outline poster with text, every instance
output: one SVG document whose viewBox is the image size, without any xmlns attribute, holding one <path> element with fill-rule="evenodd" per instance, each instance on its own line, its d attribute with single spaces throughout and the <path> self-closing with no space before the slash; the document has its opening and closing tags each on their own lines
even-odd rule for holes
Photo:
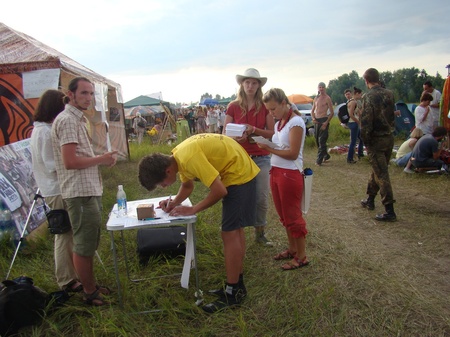
<svg viewBox="0 0 450 337">
<path fill-rule="evenodd" d="M 31 210 L 30 219 L 27 228 L 27 233 L 29 233 L 41 225 L 46 219 L 42 201 L 38 200 L 32 210 L 31 209 L 37 191 L 37 185 L 33 175 L 32 166 L 31 153 L 29 139 L 25 139 L 11 144 L 0 147 L 0 197 L 3 201 L 3 204 L 10 210 L 13 222 L 19 235 L 21 234 L 26 223 L 28 216 Z"/>
</svg>

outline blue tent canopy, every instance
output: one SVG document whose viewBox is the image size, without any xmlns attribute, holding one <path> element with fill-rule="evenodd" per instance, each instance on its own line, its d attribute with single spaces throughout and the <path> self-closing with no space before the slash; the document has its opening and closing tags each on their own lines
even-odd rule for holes
<svg viewBox="0 0 450 337">
<path fill-rule="evenodd" d="M 210 98 L 206 98 L 200 102 L 200 105 L 217 105 L 219 104 L 218 100 Z"/>
</svg>

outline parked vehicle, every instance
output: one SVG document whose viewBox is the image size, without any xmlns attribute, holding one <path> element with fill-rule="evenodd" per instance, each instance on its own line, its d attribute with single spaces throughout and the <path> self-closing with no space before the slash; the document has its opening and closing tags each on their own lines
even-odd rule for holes
<svg viewBox="0 0 450 337">
<path fill-rule="evenodd" d="M 311 103 L 307 103 L 305 104 L 296 104 L 297 107 L 299 112 L 305 123 L 307 131 L 306 135 L 311 135 L 310 129 L 314 130 L 314 124 L 313 124 L 311 115 L 312 105 Z"/>
</svg>

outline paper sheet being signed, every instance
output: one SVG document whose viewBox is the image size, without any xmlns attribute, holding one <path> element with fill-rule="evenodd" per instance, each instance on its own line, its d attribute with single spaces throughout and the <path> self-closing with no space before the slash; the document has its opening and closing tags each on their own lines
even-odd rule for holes
<svg viewBox="0 0 450 337">
<path fill-rule="evenodd" d="M 269 146 L 271 148 L 276 148 L 280 149 L 280 147 L 276 144 L 265 138 L 261 136 L 252 136 L 252 138 L 256 143 L 265 144 Z"/>
</svg>

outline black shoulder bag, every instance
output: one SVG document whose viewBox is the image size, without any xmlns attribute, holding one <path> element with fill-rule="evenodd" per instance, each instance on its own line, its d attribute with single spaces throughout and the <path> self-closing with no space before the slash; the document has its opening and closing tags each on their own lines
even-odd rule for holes
<svg viewBox="0 0 450 337">
<path fill-rule="evenodd" d="M 63 234 L 68 232 L 71 228 L 71 224 L 70 219 L 68 213 L 65 209 L 56 209 L 52 210 L 46 205 L 44 197 L 40 196 L 43 201 L 44 209 L 47 219 L 49 232 L 52 234 Z"/>
</svg>

